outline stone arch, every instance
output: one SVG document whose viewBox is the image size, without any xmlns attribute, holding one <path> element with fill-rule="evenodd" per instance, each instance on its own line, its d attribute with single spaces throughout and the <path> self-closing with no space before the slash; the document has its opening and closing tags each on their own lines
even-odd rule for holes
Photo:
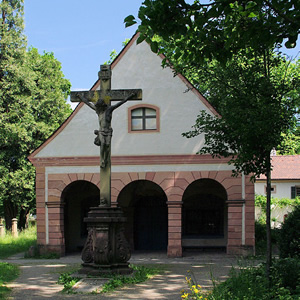
<svg viewBox="0 0 300 300">
<path fill-rule="evenodd" d="M 57 199 L 55 200 L 57 200 L 61 199 L 61 195 L 63 191 L 67 186 L 73 182 L 74 182 L 82 180 L 90 182 L 98 187 L 99 187 L 100 179 L 100 174 L 92 173 L 69 173 L 67 174 L 49 174 L 48 177 L 48 202 L 51 202 L 52 198 L 52 197 Z"/>
<path fill-rule="evenodd" d="M 176 200 L 180 201 L 186 187 L 180 184 L 181 178 L 176 177 L 176 172 L 131 172 L 129 173 L 112 173 L 112 192 L 111 190 L 112 197 L 112 202 L 117 202 L 118 195 L 125 186 L 134 181 L 139 180 L 148 180 L 156 184 L 161 187 L 168 197 L 168 201 Z M 189 172 L 180 172 L 180 174 L 187 173 L 191 173 Z M 186 182 L 186 186 L 190 183 Z"/>
<path fill-rule="evenodd" d="M 61 197 L 61 202 L 64 203 L 64 226 L 65 248 L 65 252 L 69 253 L 81 251 L 84 245 L 85 241 L 87 237 L 87 226 L 83 221 L 91 207 L 99 206 L 100 200 L 100 195 L 99 188 L 93 183 L 89 181 L 85 180 L 75 180 L 70 183 L 66 186 L 62 192 Z"/>
<path fill-rule="evenodd" d="M 183 203 L 182 214 L 182 231 L 183 247 L 187 248 L 204 247 L 221 247 L 225 248 L 227 244 L 227 226 L 228 222 L 227 217 L 227 207 L 226 202 L 228 198 L 227 192 L 224 186 L 215 179 L 207 178 L 201 178 L 192 182 L 186 189 L 182 199 Z"/>
<path fill-rule="evenodd" d="M 142 179 L 144 180 L 135 180 L 126 185 L 121 191 L 118 196 L 118 205 L 122 208 L 127 219 L 127 224 L 125 230 L 126 236 L 133 250 L 167 250 L 168 240 L 168 218 L 167 197 L 162 188 L 152 181 Z"/>
</svg>

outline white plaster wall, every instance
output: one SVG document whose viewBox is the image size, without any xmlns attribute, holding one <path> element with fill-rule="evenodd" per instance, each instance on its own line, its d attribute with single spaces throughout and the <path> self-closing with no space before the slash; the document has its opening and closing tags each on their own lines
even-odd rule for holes
<svg viewBox="0 0 300 300">
<path fill-rule="evenodd" d="M 143 100 L 128 102 L 114 111 L 112 126 L 114 130 L 112 144 L 112 155 L 153 155 L 192 154 L 197 152 L 203 144 L 204 140 L 203 136 L 191 139 L 181 137 L 182 132 L 190 130 L 200 110 L 209 110 L 192 91 L 186 92 L 187 87 L 179 77 L 174 77 L 171 68 L 161 69 L 161 58 L 151 52 L 149 45 L 145 42 L 138 45 L 133 44 L 114 68 L 112 74 L 112 89 L 122 89 L 141 88 L 143 92 Z M 84 156 L 92 156 L 99 155 L 99 148 L 93 144 L 94 138 L 94 130 L 98 128 L 97 116 L 95 112 L 85 105 L 80 110 L 62 132 L 40 151 L 36 156 L 41 157 Z M 128 133 L 128 108 L 139 103 L 151 104 L 160 107 L 160 132 Z"/>
<path fill-rule="evenodd" d="M 277 198 L 291 198 L 291 187 L 294 186 L 300 186 L 300 180 L 296 181 L 273 181 L 271 185 L 274 186 L 276 186 L 276 192 L 272 192 L 272 197 Z M 266 183 L 264 182 L 256 182 L 255 185 L 255 194 L 261 195 L 265 195 L 265 189 Z"/>
<path fill-rule="evenodd" d="M 117 155 L 140 154 L 189 154 L 196 153 L 200 148 L 203 142 L 203 138 L 185 139 L 181 134 L 186 131 L 190 130 L 195 121 L 200 110 L 207 109 L 199 99 L 192 91 L 186 92 L 187 87 L 178 76 L 174 77 L 171 68 L 162 69 L 161 64 L 161 58 L 151 52 L 149 45 L 146 42 L 139 45 L 134 44 L 126 53 L 120 62 L 113 68 L 112 88 L 116 89 L 131 88 L 142 88 L 143 92 L 143 99 L 141 103 L 156 105 L 160 108 L 160 132 L 148 133 L 128 133 L 127 119 L 128 120 L 127 110 L 129 106 L 135 105 L 139 102 L 130 102 L 116 110 L 113 120 L 114 135 L 113 140 L 112 153 Z M 120 123 L 120 119 L 125 121 Z"/>
<path fill-rule="evenodd" d="M 294 207 L 290 206 L 287 206 L 282 208 L 274 206 L 272 206 L 271 209 L 271 227 L 274 228 L 280 228 L 282 223 L 284 222 L 284 217 L 293 211 Z M 259 220 L 260 216 L 262 215 L 262 211 L 260 207 L 255 207 L 255 220 Z"/>
<path fill-rule="evenodd" d="M 100 151 L 98 147 L 93 143 L 95 135 L 93 133 L 94 129 L 96 129 L 98 125 L 97 120 L 97 116 L 95 112 L 87 106 L 85 105 L 78 111 L 76 115 L 66 127 L 47 145 L 35 156 L 38 157 L 61 157 L 84 156 L 95 156 L 99 155 Z"/>
</svg>

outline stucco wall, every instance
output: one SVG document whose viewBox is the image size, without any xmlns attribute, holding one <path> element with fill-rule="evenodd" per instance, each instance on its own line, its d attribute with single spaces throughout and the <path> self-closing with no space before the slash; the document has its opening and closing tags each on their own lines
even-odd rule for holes
<svg viewBox="0 0 300 300">
<path fill-rule="evenodd" d="M 114 67 L 112 73 L 112 89 L 139 88 L 143 89 L 143 100 L 128 102 L 114 111 L 112 125 L 113 131 L 112 155 L 148 155 L 195 154 L 200 148 L 204 141 L 203 136 L 192 139 L 183 138 L 181 134 L 191 129 L 200 110 L 206 110 L 211 113 L 209 109 L 202 103 L 196 91 L 187 91 L 186 83 L 178 76 L 174 77 L 171 68 L 162 69 L 160 57 L 152 53 L 148 44 L 144 42 L 138 45 L 134 42 L 118 63 Z M 99 148 L 93 144 L 94 138 L 94 130 L 98 128 L 97 117 L 96 113 L 86 105 L 82 105 L 64 129 L 35 156 L 38 157 L 60 157 L 83 156 L 99 156 Z M 160 112 L 160 132 L 128 133 L 128 108 L 138 103 L 149 104 L 157 106 Z"/>
<path fill-rule="evenodd" d="M 273 180 L 271 184 L 273 186 L 275 186 L 275 190 L 276 191 L 272 192 L 272 197 L 277 198 L 291 198 L 291 187 L 294 186 L 300 186 L 300 180 L 296 181 L 289 180 L 281 181 L 277 181 Z M 261 181 L 255 183 L 255 194 L 260 195 L 265 195 L 265 189 L 266 183 Z"/>
</svg>

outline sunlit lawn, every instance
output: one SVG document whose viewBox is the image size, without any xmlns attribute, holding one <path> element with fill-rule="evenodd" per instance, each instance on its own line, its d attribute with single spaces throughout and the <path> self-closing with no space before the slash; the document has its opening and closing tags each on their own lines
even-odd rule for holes
<svg viewBox="0 0 300 300">
<path fill-rule="evenodd" d="M 0 237 L 0 259 L 7 258 L 7 257 L 18 253 L 27 251 L 32 244 L 33 246 L 36 242 L 36 227 L 31 227 L 19 233 L 19 235 L 17 238 L 13 238 L 10 233 L 7 233 L 4 237 Z"/>
</svg>

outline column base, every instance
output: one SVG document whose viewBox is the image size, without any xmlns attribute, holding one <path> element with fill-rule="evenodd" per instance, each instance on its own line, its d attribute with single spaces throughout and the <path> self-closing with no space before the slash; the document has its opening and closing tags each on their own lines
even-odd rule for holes
<svg viewBox="0 0 300 300">
<path fill-rule="evenodd" d="M 129 263 L 119 264 L 114 264 L 110 265 L 108 264 L 104 265 L 100 265 L 93 263 L 83 263 L 81 268 L 79 272 L 81 274 L 86 274 L 92 276 L 98 276 L 110 274 L 127 275 L 131 274 L 134 270 L 129 267 Z"/>
<path fill-rule="evenodd" d="M 254 255 L 255 253 L 255 247 L 253 246 L 244 246 L 240 245 L 242 246 L 227 246 L 227 250 L 226 253 L 230 255 L 238 255 L 243 256 Z"/>
<path fill-rule="evenodd" d="M 182 257 L 183 255 L 182 251 L 182 247 L 178 246 L 168 246 L 168 249 L 167 254 L 169 258 L 171 258 Z"/>
</svg>

